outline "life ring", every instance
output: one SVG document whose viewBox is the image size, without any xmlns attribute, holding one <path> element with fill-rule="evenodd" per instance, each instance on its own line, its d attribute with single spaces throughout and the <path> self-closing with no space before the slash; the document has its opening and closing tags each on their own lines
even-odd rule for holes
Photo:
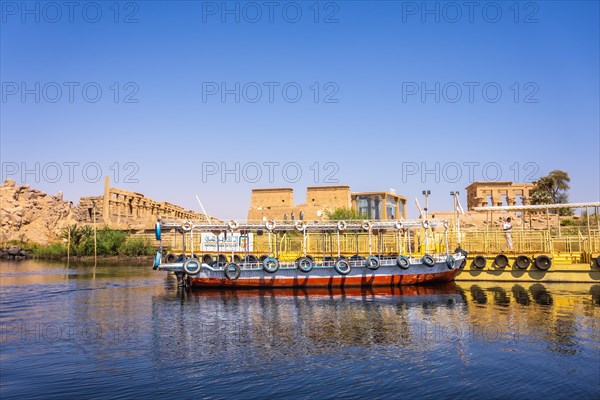
<svg viewBox="0 0 600 400">
<path fill-rule="evenodd" d="M 435 261 L 433 257 L 431 255 L 425 254 L 422 258 L 421 260 L 424 265 L 428 267 L 432 267 L 435 266 Z"/>
<path fill-rule="evenodd" d="M 339 259 L 334 263 L 334 268 L 337 273 L 341 275 L 348 275 L 351 271 L 351 267 L 349 262 L 345 259 Z"/>
<path fill-rule="evenodd" d="M 157 269 L 161 262 L 161 257 L 162 259 L 161 253 L 157 251 L 154 260 L 153 269 Z"/>
<path fill-rule="evenodd" d="M 375 256 L 369 256 L 368 258 L 367 256 L 365 263 L 365 267 L 371 270 L 376 270 L 380 267 L 380 263 L 379 259 Z"/>
<path fill-rule="evenodd" d="M 449 270 L 450 269 L 455 269 L 456 264 L 456 260 L 452 255 L 448 255 L 446 258 L 446 264 Z"/>
<path fill-rule="evenodd" d="M 186 232 L 188 232 L 192 230 L 192 225 L 190 221 L 186 221 L 183 225 L 182 223 L 181 229 Z"/>
<path fill-rule="evenodd" d="M 338 221 L 337 226 L 338 231 L 343 231 L 347 228 L 347 224 L 346 221 Z"/>
<path fill-rule="evenodd" d="M 172 253 L 168 253 L 165 257 L 165 263 L 169 264 L 174 263 L 177 259 L 177 257 Z"/>
<path fill-rule="evenodd" d="M 296 260 L 296 266 L 298 270 L 304 273 L 310 273 L 314 266 L 314 263 L 310 258 L 306 257 L 301 257 Z"/>
<path fill-rule="evenodd" d="M 372 227 L 372 225 L 371 221 L 365 220 L 364 222 L 363 220 L 361 227 L 362 225 L 363 230 L 370 231 Z"/>
<path fill-rule="evenodd" d="M 272 257 L 267 257 L 263 262 L 263 269 L 265 272 L 273 274 L 274 273 L 278 270 L 280 266 L 279 262 L 276 258 Z"/>
<path fill-rule="evenodd" d="M 294 225 L 295 229 L 301 232 L 303 232 L 306 228 L 306 224 L 302 221 L 298 220 L 300 221 L 296 221 Z"/>
<path fill-rule="evenodd" d="M 231 281 L 235 281 L 236 280 L 240 277 L 241 273 L 241 269 L 238 264 L 232 262 L 227 264 L 224 269 L 224 273 L 225 277 Z"/>
<path fill-rule="evenodd" d="M 422 223 L 422 227 L 426 229 L 429 228 L 430 225 L 428 221 L 426 220 L 425 219 Z"/>
<path fill-rule="evenodd" d="M 190 258 L 185 261 L 183 265 L 183 269 L 188 275 L 193 276 L 198 274 L 199 273 L 201 269 L 201 265 L 199 261 L 193 258 Z"/>
<path fill-rule="evenodd" d="M 473 262 L 473 266 L 474 266 L 479 269 L 485 268 L 487 261 L 485 257 L 481 255 L 478 255 L 474 257 Z"/>
<path fill-rule="evenodd" d="M 271 221 L 266 221 L 265 224 L 266 229 L 270 231 L 274 231 L 273 230 L 276 226 L 276 225 L 275 221 L 269 220 Z"/>
<path fill-rule="evenodd" d="M 159 221 L 157 221 L 155 225 L 155 236 L 157 241 L 160 241 L 161 239 L 161 226 Z"/>
<path fill-rule="evenodd" d="M 239 223 L 238 222 L 234 220 L 230 220 L 228 223 L 228 226 L 232 231 L 238 229 L 239 225 Z"/>
<path fill-rule="evenodd" d="M 402 269 L 408 269 L 410 266 L 410 262 L 408 258 L 402 255 L 399 255 L 397 258 L 397 265 Z"/>
<path fill-rule="evenodd" d="M 505 268 L 509 263 L 508 257 L 507 256 L 503 254 L 500 254 L 496 256 L 494 260 L 494 265 L 499 268 Z"/>
<path fill-rule="evenodd" d="M 395 223 L 395 228 L 399 230 L 403 229 L 404 225 L 402 221 L 398 221 L 396 222 Z"/>
<path fill-rule="evenodd" d="M 539 269 L 544 271 L 548 270 L 551 266 L 552 264 L 552 260 L 546 255 L 541 255 L 536 257 L 534 261 L 534 265 Z"/>
</svg>

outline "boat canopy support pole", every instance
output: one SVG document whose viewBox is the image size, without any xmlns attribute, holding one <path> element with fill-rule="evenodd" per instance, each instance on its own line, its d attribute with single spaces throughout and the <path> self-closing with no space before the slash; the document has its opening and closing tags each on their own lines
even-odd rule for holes
<svg viewBox="0 0 600 400">
<path fill-rule="evenodd" d="M 407 228 L 407 244 L 408 248 L 409 258 L 412 258 L 412 250 L 411 241 L 410 228 Z"/>
</svg>

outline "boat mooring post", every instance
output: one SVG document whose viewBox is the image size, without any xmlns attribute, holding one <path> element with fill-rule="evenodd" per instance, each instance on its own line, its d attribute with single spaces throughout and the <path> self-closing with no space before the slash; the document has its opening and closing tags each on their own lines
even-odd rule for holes
<svg viewBox="0 0 600 400">
<path fill-rule="evenodd" d="M 97 260 L 97 237 L 96 218 L 96 205 L 95 200 L 92 204 L 93 206 L 93 216 L 94 236 L 94 266 L 96 266 Z"/>
<path fill-rule="evenodd" d="M 68 230 L 67 247 L 67 265 L 69 265 L 70 255 L 70 248 L 71 236 L 71 232 L 70 225 L 67 226 Z"/>
</svg>

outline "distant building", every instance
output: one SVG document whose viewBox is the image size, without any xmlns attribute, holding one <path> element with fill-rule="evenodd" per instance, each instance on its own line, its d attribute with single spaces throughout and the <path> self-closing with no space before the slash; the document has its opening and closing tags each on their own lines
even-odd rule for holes
<svg viewBox="0 0 600 400">
<path fill-rule="evenodd" d="M 82 222 L 94 222 L 94 213 L 96 222 L 106 224 L 111 227 L 133 226 L 146 227 L 152 227 L 158 217 L 166 219 L 183 219 L 206 220 L 206 216 L 167 202 L 158 202 L 144 196 L 143 194 L 110 187 L 109 177 L 107 176 L 104 183 L 104 194 L 101 196 L 81 197 L 78 209 L 80 214 L 78 220 Z"/>
<path fill-rule="evenodd" d="M 466 188 L 467 194 L 467 207 L 469 211 L 476 207 L 514 205 L 530 205 L 532 193 L 535 187 L 535 183 L 515 183 L 508 181 L 500 182 L 474 182 Z"/>
<path fill-rule="evenodd" d="M 289 188 L 271 188 L 253 189 L 248 216 L 248 220 L 258 220 L 265 219 L 283 220 L 285 216 L 294 213 L 298 215 L 303 214 L 305 220 L 316 220 L 327 219 L 327 211 L 333 211 L 338 208 L 350 208 L 354 209 L 369 219 L 395 219 L 406 216 L 406 198 L 391 192 L 371 192 L 351 193 L 349 186 L 338 185 L 340 186 L 307 186 L 305 203 L 295 205 L 293 189 Z"/>
</svg>

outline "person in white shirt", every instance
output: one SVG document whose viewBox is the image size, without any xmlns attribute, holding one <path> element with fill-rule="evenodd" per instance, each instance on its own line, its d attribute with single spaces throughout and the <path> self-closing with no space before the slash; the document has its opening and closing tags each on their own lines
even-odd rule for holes
<svg viewBox="0 0 600 400">
<path fill-rule="evenodd" d="M 502 252 L 507 246 L 511 252 L 513 251 L 512 232 L 512 230 L 511 217 L 508 217 L 505 221 L 503 226 L 503 230 L 505 234 L 506 244 L 502 247 Z"/>
</svg>

